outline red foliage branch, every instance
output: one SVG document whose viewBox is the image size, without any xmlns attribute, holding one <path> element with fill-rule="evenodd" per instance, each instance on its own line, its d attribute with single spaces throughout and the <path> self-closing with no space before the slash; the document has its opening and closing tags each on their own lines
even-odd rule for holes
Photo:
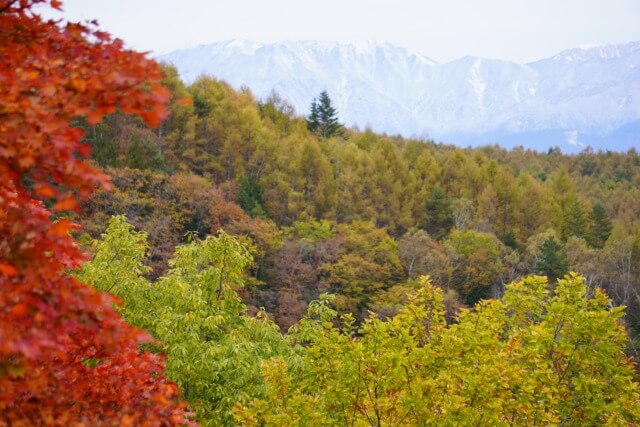
<svg viewBox="0 0 640 427">
<path fill-rule="evenodd" d="M 74 209 L 99 186 L 108 186 L 108 176 L 85 161 L 90 148 L 81 142 L 83 132 L 69 125 L 75 118 L 84 117 L 93 125 L 116 110 L 139 115 L 148 125 L 157 125 L 166 116 L 165 103 L 170 95 L 160 84 L 162 73 L 158 66 L 142 54 L 126 50 L 121 42 L 98 30 L 96 24 L 60 23 L 43 19 L 31 9 L 37 5 L 61 8 L 58 0 L 0 0 L 0 425 L 167 425 L 190 423 L 184 404 L 179 401 L 177 387 L 163 378 L 164 362 L 163 356 L 140 350 L 140 345 L 152 341 L 147 334 L 126 324 L 113 309 L 116 299 L 65 275 L 65 270 L 78 266 L 84 258 L 68 232 L 76 226 L 64 218 L 53 222 L 49 205 L 55 212 Z"/>
</svg>

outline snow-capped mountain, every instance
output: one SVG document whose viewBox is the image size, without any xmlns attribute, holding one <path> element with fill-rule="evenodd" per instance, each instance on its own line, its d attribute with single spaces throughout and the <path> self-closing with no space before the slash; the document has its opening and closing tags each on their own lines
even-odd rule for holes
<svg viewBox="0 0 640 427">
<path fill-rule="evenodd" d="M 570 49 L 550 58 L 527 64 L 519 64 L 507 61 L 469 57 L 441 64 L 421 55 L 387 43 L 369 42 L 354 44 L 306 41 L 263 44 L 242 40 L 232 40 L 173 52 L 156 58 L 175 65 L 188 84 L 204 73 L 224 80 L 235 87 L 248 86 L 258 98 L 265 98 L 274 90 L 292 103 L 299 114 L 306 114 L 312 99 L 324 90 L 328 91 L 344 123 L 387 133 L 431 138 L 448 142 L 474 145 L 496 143 L 507 146 L 519 144 L 538 149 L 559 146 L 564 150 L 575 151 L 587 145 L 596 148 L 619 150 L 640 146 L 640 42 Z"/>
</svg>

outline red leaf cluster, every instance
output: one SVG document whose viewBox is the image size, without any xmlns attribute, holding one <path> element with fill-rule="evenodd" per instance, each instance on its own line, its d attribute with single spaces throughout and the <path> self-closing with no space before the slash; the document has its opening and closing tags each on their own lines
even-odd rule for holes
<svg viewBox="0 0 640 427">
<path fill-rule="evenodd" d="M 126 324 L 113 308 L 116 299 L 64 275 L 67 269 L 77 267 L 84 258 L 68 232 L 76 226 L 66 219 L 54 220 L 45 203 L 57 211 L 72 210 L 98 186 L 108 186 L 108 176 L 85 161 L 90 149 L 81 142 L 82 132 L 69 124 L 80 116 L 94 124 L 116 110 L 138 115 L 148 124 L 157 126 L 166 114 L 167 90 L 160 85 L 162 74 L 157 65 L 141 54 L 123 49 L 122 43 L 90 25 L 45 21 L 32 10 L 39 3 L 60 9 L 60 2 L 55 0 L 0 0 L 0 425 L 169 425 L 190 423 L 184 404 L 179 401 L 177 387 L 163 378 L 164 360 L 162 356 L 141 350 L 139 346 L 152 340 L 147 334 Z"/>
</svg>

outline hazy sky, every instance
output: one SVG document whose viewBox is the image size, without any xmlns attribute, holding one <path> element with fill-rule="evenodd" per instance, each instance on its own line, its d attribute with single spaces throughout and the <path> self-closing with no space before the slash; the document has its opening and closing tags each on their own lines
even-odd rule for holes
<svg viewBox="0 0 640 427">
<path fill-rule="evenodd" d="M 389 42 L 423 54 L 439 62 L 446 62 L 467 55 L 506 59 L 522 63 L 550 56 L 562 50 L 583 45 L 626 42 L 640 39 L 640 0 L 378 0 L 120 0 L 64 0 L 65 18 L 73 20 L 98 19 L 102 28 L 125 40 L 128 46 L 158 54 L 181 48 L 236 38 L 267 42 L 286 40 L 306 40 L 355 41 L 372 39 Z"/>
</svg>

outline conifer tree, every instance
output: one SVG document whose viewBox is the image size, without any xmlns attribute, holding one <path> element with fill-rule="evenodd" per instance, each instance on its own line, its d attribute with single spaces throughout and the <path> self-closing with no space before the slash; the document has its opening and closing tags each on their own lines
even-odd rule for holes
<svg viewBox="0 0 640 427">
<path fill-rule="evenodd" d="M 554 283 L 558 279 L 568 273 L 568 265 L 564 251 L 561 245 L 551 236 L 541 244 L 539 248 L 540 252 L 540 259 L 537 266 L 538 271 L 542 274 L 548 277 L 550 283 Z"/>
<path fill-rule="evenodd" d="M 242 175 L 238 181 L 238 197 L 237 202 L 244 211 L 255 217 L 268 216 L 264 208 L 264 201 L 263 188 L 257 179 L 247 175 Z"/>
<path fill-rule="evenodd" d="M 307 126 L 310 132 L 315 133 L 317 132 L 319 126 L 318 107 L 316 97 L 312 101 L 310 109 L 310 114 L 306 121 L 307 121 Z"/>
<path fill-rule="evenodd" d="M 440 240 L 447 236 L 447 235 L 454 224 L 454 219 L 451 207 L 451 203 L 445 192 L 440 187 L 434 187 L 431 191 L 425 203 L 425 210 L 427 214 L 427 220 L 425 228 L 429 234 Z"/>
<path fill-rule="evenodd" d="M 603 248 L 612 231 L 612 224 L 604 208 L 599 204 L 595 204 L 592 209 L 592 211 L 589 216 L 589 230 L 587 234 L 586 239 L 590 246 L 599 249 Z"/>
<path fill-rule="evenodd" d="M 344 126 L 338 121 L 336 109 L 333 106 L 327 91 L 323 91 L 320 95 L 318 100 L 315 99 L 312 101 L 310 114 L 307 120 L 308 127 L 310 131 L 325 139 L 335 136 L 343 136 L 344 132 Z"/>
</svg>

